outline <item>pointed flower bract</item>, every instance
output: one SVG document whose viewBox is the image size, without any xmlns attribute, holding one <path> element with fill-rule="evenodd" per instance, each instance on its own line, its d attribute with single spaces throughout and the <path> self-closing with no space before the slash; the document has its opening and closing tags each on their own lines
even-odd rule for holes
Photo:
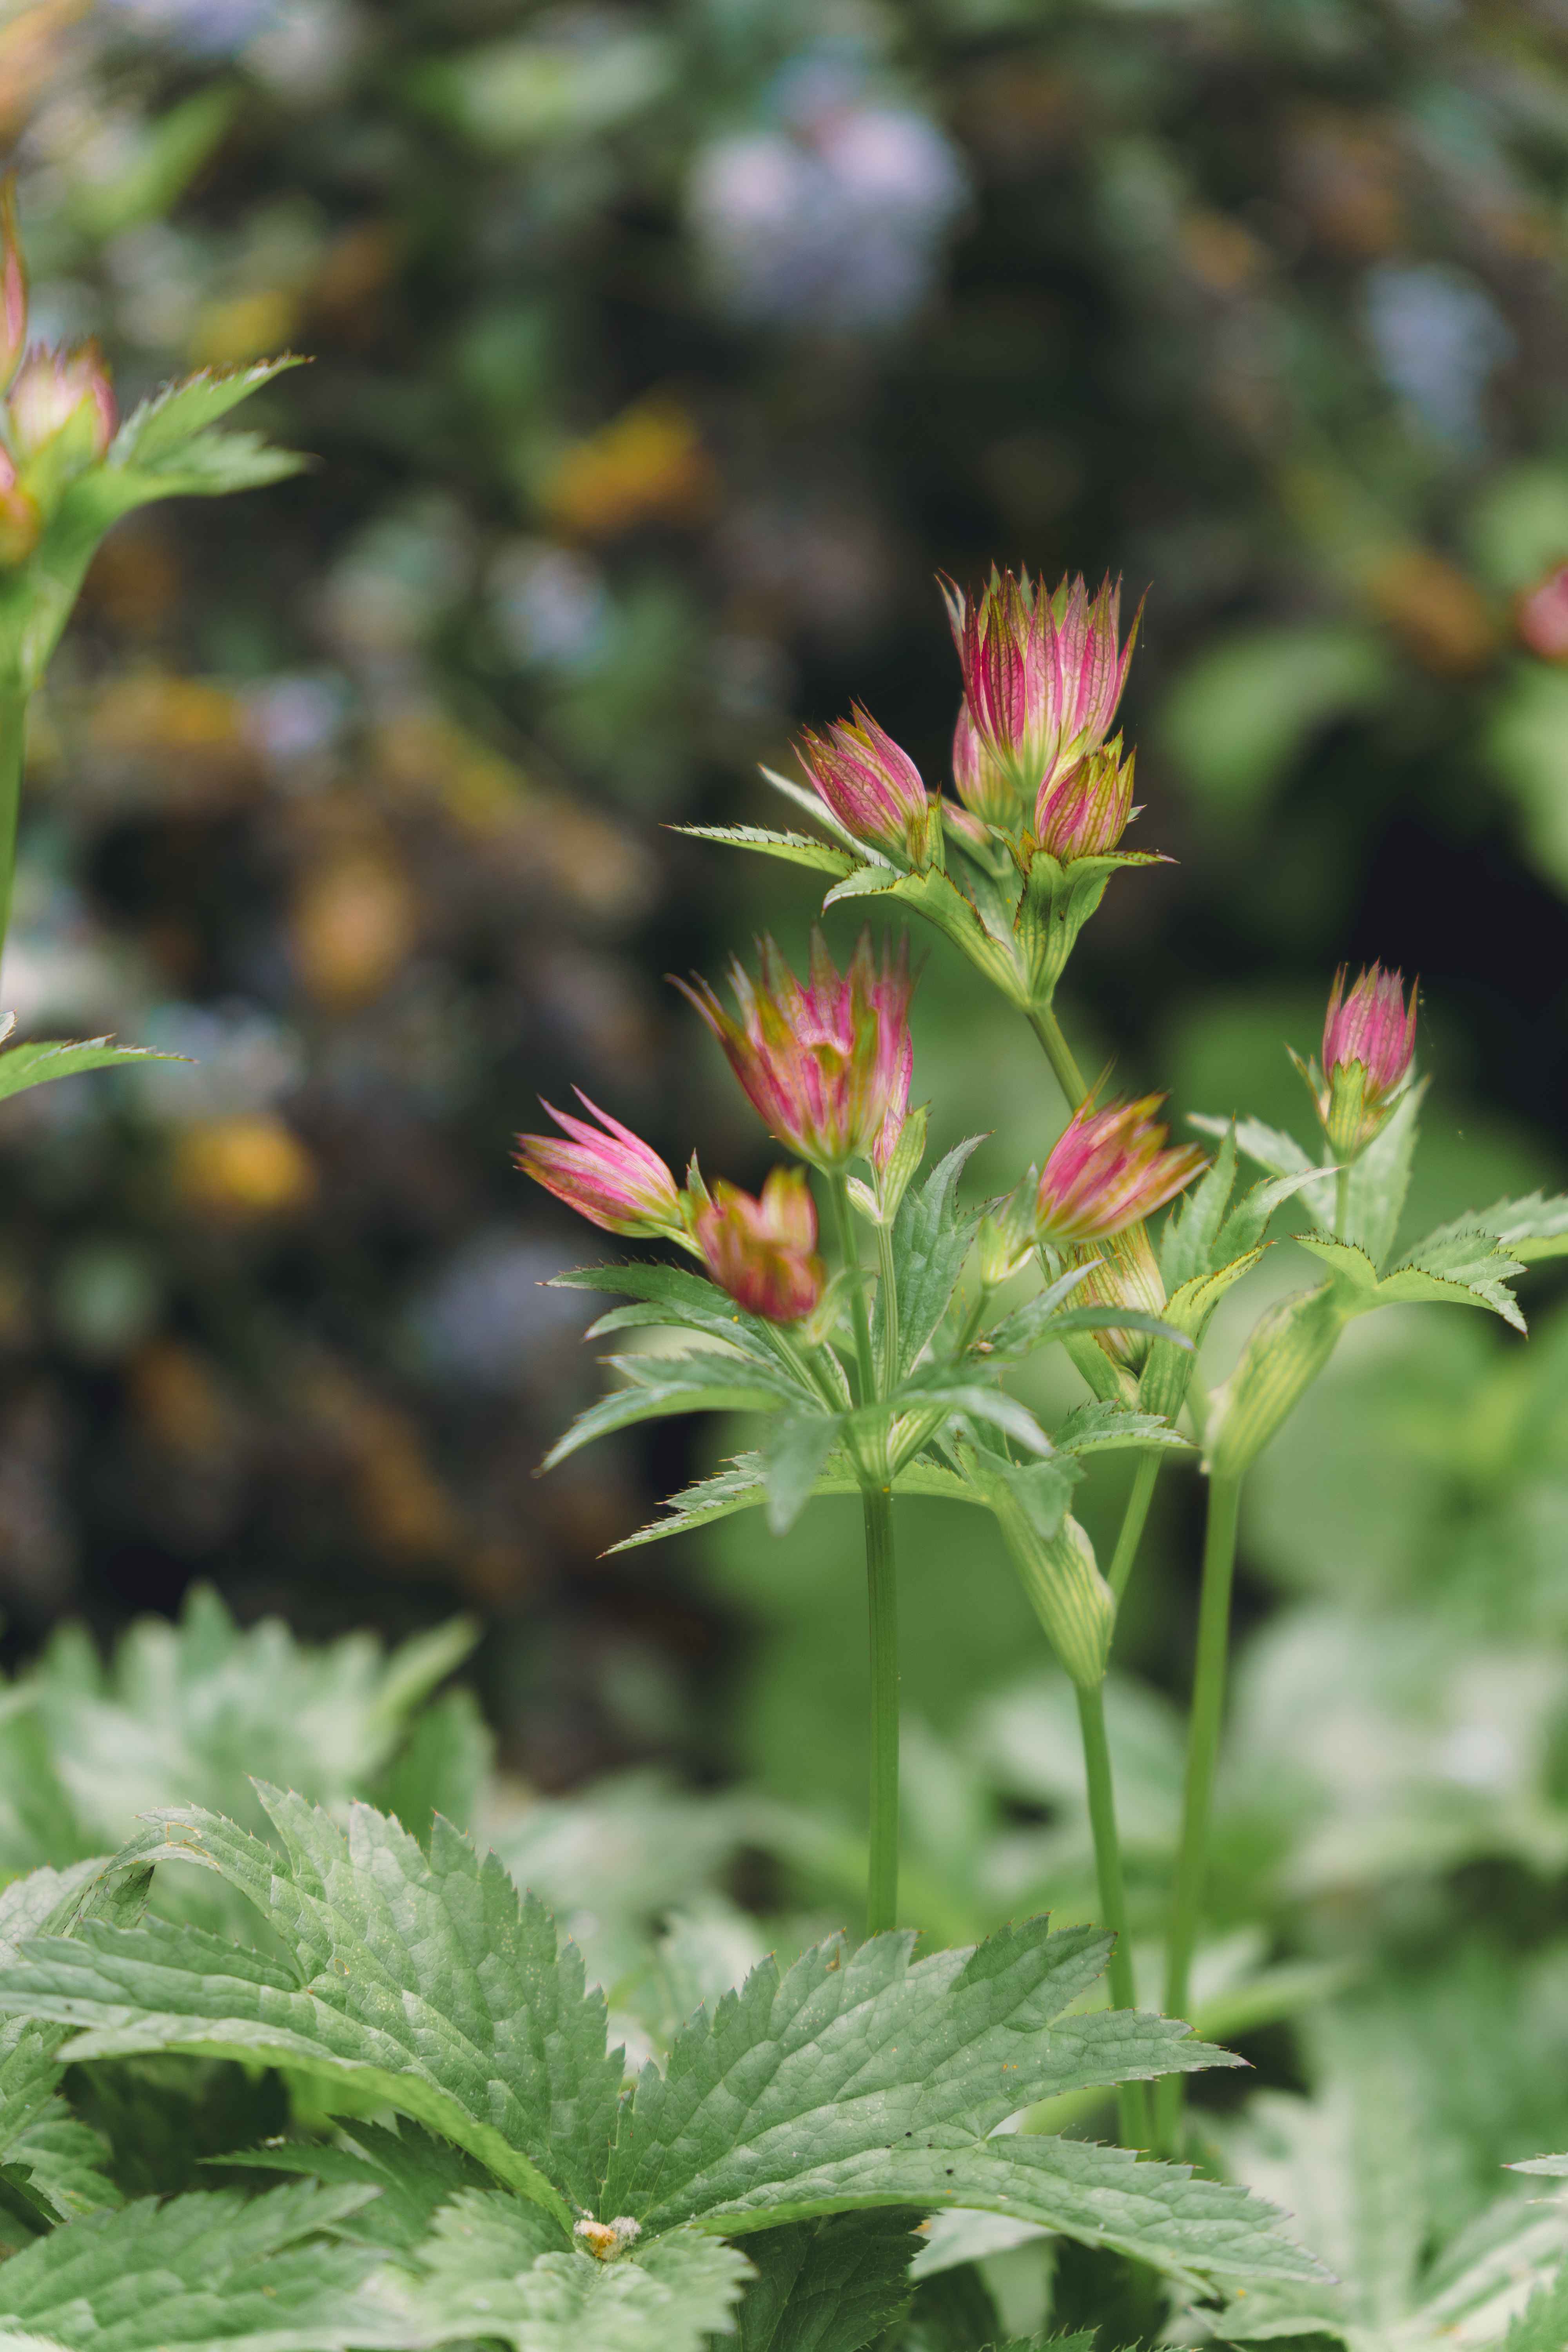
<svg viewBox="0 0 1568 2352">
<path fill-rule="evenodd" d="M 813 931 L 808 983 L 802 985 L 770 938 L 760 942 L 761 979 L 755 983 L 737 960 L 729 974 L 740 1017 L 728 1013 L 706 982 L 676 982 L 709 1025 L 726 1054 L 747 1097 L 773 1137 L 819 1169 L 837 1171 L 856 1157 L 871 1156 L 883 1165 L 903 1125 L 913 1068 L 908 1015 L 912 986 L 906 943 L 875 955 L 868 932 L 862 933 L 848 964 L 840 974 L 819 931 Z"/>
<path fill-rule="evenodd" d="M 1083 857 L 1102 856 L 1115 849 L 1135 811 L 1131 802 L 1136 755 L 1121 760 L 1121 737 L 1098 749 L 1040 790 L 1036 806 L 1035 831 L 1040 846 L 1064 865 Z"/>
<path fill-rule="evenodd" d="M 817 1220 L 805 1172 L 796 1169 L 773 1171 L 765 1181 L 760 1199 L 721 1179 L 696 1219 L 696 1238 L 710 1276 L 742 1307 L 766 1320 L 783 1325 L 800 1321 L 816 1309 L 826 1284 L 826 1268 L 816 1253 Z"/>
<path fill-rule="evenodd" d="M 1412 987 L 1406 1006 L 1403 974 L 1373 963 L 1345 993 L 1346 969 L 1342 967 L 1335 977 L 1327 1011 L 1322 1041 L 1322 1073 L 1317 1108 L 1332 1149 L 1347 1155 L 1360 1150 L 1382 1128 L 1412 1068 L 1416 1026 L 1416 989 Z"/>
<path fill-rule="evenodd" d="M 1100 1240 L 1143 1220 L 1183 1189 L 1205 1164 L 1205 1154 L 1194 1146 L 1166 1149 L 1168 1129 L 1154 1117 L 1163 1097 L 1154 1094 L 1132 1102 L 1114 1104 L 1098 1111 L 1087 1103 L 1077 1111 L 1045 1162 L 1037 1192 L 1037 1231 L 1040 1239 L 1062 1247 Z"/>
<path fill-rule="evenodd" d="M 979 596 L 968 597 L 949 583 L 944 588 L 952 628 L 963 667 L 966 702 L 979 740 L 1026 799 L 1046 794 L 1068 770 L 1104 742 L 1123 689 L 1139 625 L 1136 616 L 1125 645 L 1119 644 L 1120 585 L 1105 579 L 1091 603 L 1082 576 L 1063 582 L 1050 596 L 1028 573 L 995 572 Z"/>
<path fill-rule="evenodd" d="M 517 1138 L 516 1164 L 547 1191 L 602 1229 L 628 1237 L 687 1238 L 682 1199 L 669 1169 L 650 1146 L 574 1089 L 597 1126 L 543 1104 L 566 1139 L 524 1134 Z"/>
</svg>

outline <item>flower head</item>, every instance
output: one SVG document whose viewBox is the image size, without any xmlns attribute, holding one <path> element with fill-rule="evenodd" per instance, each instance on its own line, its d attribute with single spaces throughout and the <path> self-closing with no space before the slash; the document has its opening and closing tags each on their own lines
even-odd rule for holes
<svg viewBox="0 0 1568 2352">
<path fill-rule="evenodd" d="M 0 184 L 0 393 L 7 386 L 25 350 L 27 316 L 27 278 L 16 223 L 15 174 L 8 174 Z"/>
<path fill-rule="evenodd" d="M 771 1322 L 797 1323 L 815 1310 L 826 1285 L 826 1268 L 816 1253 L 817 1218 L 804 1170 L 780 1170 L 769 1173 L 759 1200 L 723 1180 L 718 1181 L 696 1218 L 696 1240 L 710 1276 L 743 1308 Z"/>
<path fill-rule="evenodd" d="M 1346 970 L 1342 966 L 1333 982 L 1323 1030 L 1321 1086 L 1318 1095 L 1318 1109 L 1333 1150 L 1351 1155 L 1359 1150 L 1380 1130 L 1412 1067 L 1416 1025 L 1416 990 L 1412 988 L 1407 1007 L 1402 973 L 1374 964 L 1345 992 Z"/>
<path fill-rule="evenodd" d="M 596 1107 L 577 1088 L 579 1100 L 599 1126 L 543 1105 L 566 1139 L 525 1134 L 518 1136 L 517 1165 L 550 1192 L 604 1230 L 628 1236 L 686 1238 L 687 1220 L 683 1201 L 668 1167 L 647 1143 Z"/>
<path fill-rule="evenodd" d="M 5 447 L 0 445 L 0 567 L 20 563 L 30 554 L 41 532 L 41 515 L 37 502 L 19 482 L 16 467 Z"/>
<path fill-rule="evenodd" d="M 70 427 L 80 436 L 84 454 L 101 460 L 116 430 L 118 408 L 97 342 L 90 341 L 71 349 L 52 349 L 37 343 L 28 350 L 12 383 L 7 403 L 14 445 L 23 460 L 36 455 Z"/>
<path fill-rule="evenodd" d="M 1556 663 L 1568 662 L 1568 564 L 1558 565 L 1517 601 L 1514 613 L 1516 631 L 1521 645 L 1542 659 Z"/>
<path fill-rule="evenodd" d="M 1079 1262 L 1089 1259 L 1089 1269 L 1073 1295 L 1077 1303 L 1111 1307 L 1122 1307 L 1159 1316 L 1168 1303 L 1165 1287 L 1145 1228 L 1141 1221 L 1079 1252 Z M 1092 1339 L 1115 1366 L 1136 1375 L 1146 1362 L 1152 1342 L 1148 1332 L 1111 1327 L 1094 1331 Z"/>
<path fill-rule="evenodd" d="M 1034 830 L 1041 846 L 1063 865 L 1080 858 L 1105 855 L 1116 847 L 1131 817 L 1135 754 L 1121 759 L 1121 736 L 1091 751 L 1051 783 L 1043 785 L 1037 798 Z"/>
<path fill-rule="evenodd" d="M 762 940 L 760 984 L 735 961 L 730 975 L 739 1017 L 726 1012 L 707 982 L 676 982 L 707 1023 L 724 1051 L 743 1089 L 771 1134 L 815 1166 L 833 1171 L 860 1155 L 884 1165 L 903 1126 L 913 1067 L 908 1013 L 912 987 L 906 943 L 875 956 L 868 932 L 863 932 L 843 973 L 834 965 L 820 931 L 813 931 L 808 983 L 801 984 L 770 938 Z"/>
<path fill-rule="evenodd" d="M 1039 1238 L 1063 1247 L 1101 1240 L 1145 1218 L 1182 1190 L 1205 1164 L 1205 1155 L 1196 1147 L 1166 1148 L 1168 1129 L 1154 1118 L 1163 1097 L 1152 1095 L 1133 1102 L 1115 1104 L 1097 1111 L 1086 1104 L 1076 1112 L 1044 1164 L 1037 1192 L 1037 1231 Z"/>
<path fill-rule="evenodd" d="M 952 631 L 963 667 L 966 701 L 981 742 L 1026 799 L 1046 793 L 1071 768 L 1104 741 L 1122 692 L 1138 630 L 1137 617 L 1124 645 L 1119 645 L 1120 586 L 1106 579 L 1091 603 L 1082 576 L 1062 583 L 1050 596 L 1026 575 L 994 572 L 984 591 L 970 599 L 950 583 L 944 588 Z"/>
<path fill-rule="evenodd" d="M 953 736 L 952 764 L 954 785 L 964 810 L 984 825 L 994 825 L 1005 830 L 1017 825 L 1022 803 L 1006 771 L 996 761 L 979 737 L 966 702 L 961 705 Z"/>
<path fill-rule="evenodd" d="M 926 790 L 915 763 L 858 703 L 850 719 L 835 721 L 823 736 L 806 728 L 797 751 L 803 766 L 825 804 L 853 836 L 903 856 L 921 871 L 931 863 L 934 845 L 940 845 L 940 809 Z"/>
</svg>

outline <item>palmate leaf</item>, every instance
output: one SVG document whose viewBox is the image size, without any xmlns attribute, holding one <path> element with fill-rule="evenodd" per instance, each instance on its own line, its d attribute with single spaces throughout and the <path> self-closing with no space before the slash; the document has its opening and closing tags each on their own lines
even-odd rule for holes
<svg viewBox="0 0 1568 2352">
<path fill-rule="evenodd" d="M 381 2255 L 374 2246 L 346 2242 L 335 2233 L 374 2191 L 356 2186 L 326 2189 L 312 2183 L 278 2189 L 251 2199 L 228 2190 L 186 2194 L 161 2204 L 150 2200 L 55 2231 L 0 2265 L 0 2352 L 37 2352 L 41 2344 L 65 2347 L 65 2352 L 336 2352 L 336 2347 L 395 2345 L 408 2340 L 363 2287 Z"/>
<path fill-rule="evenodd" d="M 1158 1415 L 1127 1409 L 1117 1402 L 1095 1400 L 1079 1404 L 1049 1434 L 1057 1454 L 1080 1454 L 1114 1450 L 1192 1451 L 1190 1441 Z"/>
<path fill-rule="evenodd" d="M 1440 1246 L 1458 1234 L 1489 1234 L 1506 1255 L 1527 1265 L 1568 1253 L 1568 1194 L 1549 1199 L 1539 1192 L 1517 1201 L 1503 1200 L 1439 1228 L 1420 1245 L 1422 1252 Z"/>
<path fill-rule="evenodd" d="M 216 1872 L 257 1908 L 285 1942 L 287 1959 L 243 1950 L 197 1928 L 154 1922 L 127 1932 L 85 1923 L 77 1940 L 37 1938 L 0 1977 L 0 2006 L 88 2030 L 68 2047 L 80 2059 L 173 2050 L 281 2064 L 375 2098 L 437 2131 L 562 2220 L 593 2202 L 615 2123 L 620 2054 L 606 2053 L 604 1998 L 584 1990 L 582 1959 L 571 1945 L 560 1950 L 550 1915 L 444 1822 L 437 1822 L 428 1859 L 402 1827 L 363 1805 L 351 1808 L 348 1833 L 299 1799 L 265 1788 L 260 1796 L 283 1841 L 281 1854 L 219 1817 L 195 1809 L 170 1811 L 123 1853 L 122 1863 L 187 1860 Z"/>
<path fill-rule="evenodd" d="M 900 1310 L 900 1370 L 910 1369 L 935 1334 L 952 1297 L 979 1218 L 958 1203 L 958 1182 L 965 1165 L 983 1138 L 967 1138 L 944 1156 L 918 1190 L 906 1192 L 895 1219 L 892 1235 L 892 1261 Z"/>
<path fill-rule="evenodd" d="M 1369 1255 L 1360 1247 L 1317 1234 L 1298 1236 L 1299 1245 L 1324 1262 L 1333 1274 L 1335 1292 L 1342 1312 L 1352 1317 L 1387 1305 L 1428 1303 L 1486 1307 L 1522 1332 L 1524 1320 L 1506 1285 L 1522 1268 L 1495 1246 L 1489 1234 L 1449 1231 L 1423 1245 L 1400 1265 L 1380 1276 Z"/>
<path fill-rule="evenodd" d="M 419 2273 L 410 2296 L 410 2334 L 416 2344 L 494 2337 L 521 2352 L 701 2352 L 711 2332 L 730 2330 L 732 2310 L 751 2265 L 739 2252 L 695 2231 L 679 2231 L 610 2261 L 542 2242 L 547 2219 L 495 2191 L 462 2192 L 437 2215 L 434 2232 L 418 2251 Z"/>
<path fill-rule="evenodd" d="M 841 2215 L 752 2234 L 746 2247 L 756 2274 L 747 2287 L 736 2315 L 735 2352 L 859 2352 L 879 2340 L 909 2303 L 910 2261 L 922 2242 L 912 2232 L 912 2216 L 894 2209 Z"/>
<path fill-rule="evenodd" d="M 765 1469 L 761 1453 L 745 1453 L 734 1457 L 726 1468 L 668 1498 L 665 1516 L 610 1549 L 614 1553 L 707 1527 L 742 1509 L 761 1507 L 766 1500 Z M 891 1480 L 894 1495 L 920 1495 L 984 1507 L 984 1499 L 958 1472 L 928 1458 L 919 1457 L 900 1464 Z M 861 1492 L 861 1477 L 847 1455 L 830 1454 L 812 1484 L 813 1496 L 847 1496 Z"/>
<path fill-rule="evenodd" d="M 595 1322 L 585 1336 L 591 1339 L 622 1328 L 642 1326 L 682 1328 L 720 1340 L 747 1359 L 796 1382 L 795 1361 L 782 1344 L 775 1327 L 739 1307 L 719 1286 L 687 1268 L 656 1262 L 633 1262 L 574 1269 L 552 1277 L 549 1286 L 583 1288 L 626 1295 L 638 1303 L 632 1307 L 613 1310 Z"/>
</svg>

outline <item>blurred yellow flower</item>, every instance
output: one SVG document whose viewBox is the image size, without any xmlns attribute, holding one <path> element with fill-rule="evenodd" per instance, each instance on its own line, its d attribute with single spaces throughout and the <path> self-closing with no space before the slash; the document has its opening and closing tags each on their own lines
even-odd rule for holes
<svg viewBox="0 0 1568 2352">
<path fill-rule="evenodd" d="M 716 471 L 689 412 L 668 395 L 653 395 L 634 404 L 595 434 L 564 447 L 540 488 L 541 505 L 552 521 L 563 530 L 587 538 L 607 537 L 648 520 L 685 523 L 700 520 L 710 508 L 717 488 Z"/>
<path fill-rule="evenodd" d="M 179 1138 L 174 1153 L 174 1188 L 186 1205 L 199 1213 L 227 1219 L 263 1218 L 303 1208 L 314 1195 L 317 1181 L 314 1164 L 302 1143 L 280 1119 L 263 1114 L 247 1114 L 190 1127 Z"/>
<path fill-rule="evenodd" d="M 341 1011 L 372 1002 L 384 991 L 415 943 L 416 909 L 414 894 L 401 866 L 382 849 L 355 849 L 342 853 L 304 875 L 293 907 L 290 928 L 294 959 L 304 987 L 318 1003 Z"/>
</svg>

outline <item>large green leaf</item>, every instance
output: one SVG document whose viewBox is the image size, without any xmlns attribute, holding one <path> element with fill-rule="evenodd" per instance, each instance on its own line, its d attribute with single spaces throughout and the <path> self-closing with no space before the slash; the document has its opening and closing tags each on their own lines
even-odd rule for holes
<svg viewBox="0 0 1568 2352">
<path fill-rule="evenodd" d="M 729 2331 L 737 2296 L 751 2267 L 742 2253 L 700 2232 L 687 2229 L 604 2261 L 581 2249 L 564 2251 L 543 2241 L 547 2220 L 499 2192 L 466 2190 L 437 2215 L 434 2233 L 418 2251 L 420 2276 L 411 2298 L 411 2337 L 416 2345 L 494 2337 L 521 2352 L 700 2352 L 713 2331 Z"/>
<path fill-rule="evenodd" d="M 1561 1194 L 1550 1199 L 1539 1192 L 1520 1200 L 1501 1200 L 1485 1210 L 1465 1215 L 1433 1233 L 1420 1247 L 1424 1251 L 1440 1245 L 1456 1234 L 1489 1234 L 1508 1256 L 1527 1264 L 1568 1253 L 1568 1195 Z"/>
<path fill-rule="evenodd" d="M 715 1350 L 700 1358 L 610 1359 L 616 1368 L 629 1372 L 626 1385 L 605 1395 L 582 1412 L 545 1455 L 542 1467 L 550 1470 L 590 1442 L 646 1421 L 690 1412 L 721 1411 L 773 1411 L 804 1393 L 799 1388 L 770 1376 L 763 1368 L 728 1360 Z M 655 1369 L 673 1363 L 673 1370 Z"/>
<path fill-rule="evenodd" d="M 919 1188 L 907 1192 L 895 1219 L 892 1235 L 892 1259 L 900 1311 L 900 1370 L 911 1367 L 934 1335 L 952 1297 L 978 1219 L 958 1203 L 958 1184 L 964 1166 L 983 1139 L 974 1136 L 964 1140 L 945 1155 Z"/>
<path fill-rule="evenodd" d="M 847 851 L 791 831 L 779 832 L 748 825 L 721 826 L 692 825 L 671 828 L 690 837 L 752 849 L 792 864 L 846 878 L 855 870 L 855 861 Z"/>
<path fill-rule="evenodd" d="M 0 1100 L 44 1083 L 108 1067 L 123 1066 L 150 1061 L 186 1060 L 190 1057 L 142 1048 L 119 1046 L 106 1036 L 81 1042 L 36 1041 L 18 1045 L 0 1053 Z"/>
<path fill-rule="evenodd" d="M 1485 1307 L 1522 1331 L 1526 1326 L 1506 1284 L 1521 1270 L 1518 1263 L 1503 1255 L 1489 1234 L 1450 1228 L 1433 1237 L 1399 1265 L 1380 1276 L 1371 1257 L 1363 1248 L 1318 1234 L 1299 1236 L 1300 1245 L 1327 1264 L 1334 1277 L 1335 1293 L 1344 1313 L 1353 1316 L 1388 1305 L 1427 1303 Z"/>
<path fill-rule="evenodd" d="M 489 2187 L 483 2168 L 459 2149 L 405 2121 L 399 2130 L 355 2118 L 332 2142 L 281 2139 L 207 2159 L 208 2164 L 311 2177 L 327 2183 L 350 2184 L 376 2193 L 353 2217 L 353 2234 L 395 2252 L 411 2254 L 427 2240 L 438 2211 L 463 2189 Z M 563 2226 L 535 2204 L 519 2209 L 538 2232 L 540 2245 L 561 2245 L 566 2241 Z"/>
<path fill-rule="evenodd" d="M 306 362 L 298 355 L 289 354 L 234 367 L 205 369 L 190 377 L 166 386 L 135 408 L 121 426 L 110 449 L 110 467 L 150 467 L 163 463 L 238 404 L 281 373 Z"/>
<path fill-rule="evenodd" d="M 194 1809 L 166 1811 L 122 1859 L 139 1863 L 184 1859 L 216 1872 L 252 1903 L 279 1937 L 286 1958 L 242 1950 L 198 1928 L 152 1922 L 131 1932 L 85 1923 L 77 1940 L 35 1938 L 0 1976 L 0 2006 L 84 2030 L 69 2051 L 78 2060 L 170 2049 L 283 2064 L 408 2114 L 474 2155 L 493 2174 L 566 2219 L 571 2207 L 593 2205 L 615 2123 L 620 2054 L 606 2053 L 604 1999 L 584 1991 L 582 1961 L 535 1898 L 522 1901 L 501 1866 L 437 1821 L 427 1859 L 405 1831 L 365 1805 L 352 1808 L 347 1832 L 299 1799 L 265 1788 L 261 1797 L 282 1839 L 282 1854 L 216 1815 Z"/>
<path fill-rule="evenodd" d="M 234 2191 L 199 2192 L 89 2216 L 46 2236 L 0 2266 L 0 2352 L 37 2352 L 40 2345 L 60 2346 L 67 2352 L 334 2352 L 334 2347 L 393 2345 L 407 2339 L 363 2288 L 379 2256 L 376 2248 L 346 2242 L 337 2233 L 373 2191 L 359 2186 L 323 2188 L 312 2183 L 281 2188 L 249 2200 Z"/>
<path fill-rule="evenodd" d="M 746 2248 L 757 2273 L 742 2298 L 737 2314 L 736 2352 L 857 2352 L 879 2340 L 908 2302 L 910 2263 L 922 2242 L 911 2232 L 912 2215 L 890 2209 L 828 2217 L 814 2223 L 795 2224 L 752 2235 Z"/>
</svg>

